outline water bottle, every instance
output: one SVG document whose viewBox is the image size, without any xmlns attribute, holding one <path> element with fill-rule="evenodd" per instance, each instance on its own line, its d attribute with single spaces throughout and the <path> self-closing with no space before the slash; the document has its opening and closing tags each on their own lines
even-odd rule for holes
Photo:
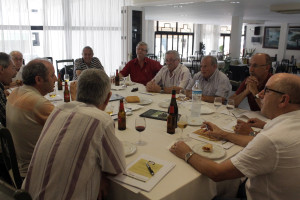
<svg viewBox="0 0 300 200">
<path fill-rule="evenodd" d="M 201 103 L 202 89 L 200 85 L 199 80 L 196 80 L 196 81 L 193 87 L 192 88 L 192 99 L 191 116 L 194 117 L 200 117 L 201 109 Z"/>
</svg>

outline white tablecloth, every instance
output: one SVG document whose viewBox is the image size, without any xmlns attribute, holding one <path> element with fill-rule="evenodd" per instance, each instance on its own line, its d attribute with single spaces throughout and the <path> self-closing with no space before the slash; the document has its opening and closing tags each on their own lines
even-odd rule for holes
<svg viewBox="0 0 300 200">
<path fill-rule="evenodd" d="M 108 199 L 128 199 L 132 200 L 151 199 L 196 199 L 207 200 L 212 199 L 216 194 L 234 197 L 236 193 L 240 180 L 238 179 L 216 183 L 207 177 L 202 175 L 183 160 L 178 158 L 169 152 L 168 148 L 180 135 L 181 130 L 177 127 L 175 135 L 171 135 L 166 132 L 166 122 L 147 118 L 145 131 L 141 133 L 143 140 L 148 143 L 144 146 L 137 146 L 137 152 L 126 158 L 127 164 L 135 160 L 141 154 L 146 154 L 175 163 L 176 165 L 149 193 L 136 188 L 123 184 L 111 181 L 110 193 Z M 167 110 L 167 108 L 158 107 L 158 103 L 165 100 L 171 99 L 171 94 L 155 94 L 152 96 L 139 93 L 140 92 L 145 92 L 145 86 L 138 84 L 132 86 L 128 86 L 125 90 L 111 91 L 124 96 L 136 96 L 154 100 L 151 104 L 133 112 L 133 115 L 127 117 L 126 130 L 120 132 L 117 128 L 117 120 L 115 123 L 117 137 L 122 141 L 128 141 L 133 143 L 138 142 L 139 134 L 135 129 L 135 118 L 149 109 Z M 235 118 L 226 115 L 213 113 L 208 115 L 202 115 L 203 119 L 213 122 L 223 127 Z M 220 162 L 231 157 L 243 149 L 239 146 L 235 145 L 226 151 L 226 157 L 215 161 Z M 190 114 L 189 107 L 190 103 L 186 102 L 179 106 L 179 113 Z M 183 133 L 190 133 L 200 128 L 199 126 L 187 126 Z M 108 102 L 115 106 L 115 113 L 118 109 L 119 101 Z M 196 145 L 199 141 L 191 139 L 191 141 L 187 142 L 190 146 Z M 140 89 L 136 92 L 131 92 L 131 89 L 137 87 Z M 213 108 L 213 104 L 209 104 L 204 104 Z M 57 92 L 63 97 L 62 91 Z M 220 110 L 224 109 L 221 106 Z"/>
</svg>

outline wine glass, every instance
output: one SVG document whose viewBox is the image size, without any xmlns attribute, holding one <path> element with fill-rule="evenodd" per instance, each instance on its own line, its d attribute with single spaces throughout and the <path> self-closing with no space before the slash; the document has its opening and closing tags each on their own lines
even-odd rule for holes
<svg viewBox="0 0 300 200">
<path fill-rule="evenodd" d="M 190 138 L 184 137 L 183 136 L 183 129 L 185 129 L 186 128 L 188 123 L 188 119 L 187 115 L 181 115 L 178 120 L 177 125 L 181 130 L 181 134 L 179 138 L 176 139 L 179 141 L 186 141 Z"/>
<path fill-rule="evenodd" d="M 128 87 L 126 85 L 126 81 L 127 77 L 123 77 L 123 83 L 122 87 L 124 88 Z"/>
<path fill-rule="evenodd" d="M 184 102 L 186 97 L 185 90 L 184 89 L 180 89 L 178 96 L 179 95 L 178 97 L 181 102 L 180 104 L 182 105 Z"/>
<path fill-rule="evenodd" d="M 64 81 L 69 82 L 69 78 L 70 80 L 69 74 L 65 73 L 67 74 L 64 74 Z"/>
<path fill-rule="evenodd" d="M 106 109 L 104 110 L 110 115 L 112 115 L 114 110 L 114 106 L 112 105 L 107 105 Z"/>
<path fill-rule="evenodd" d="M 112 83 L 114 83 L 115 74 L 112 70 L 110 73 L 111 84 Z"/>
<path fill-rule="evenodd" d="M 146 126 L 146 122 L 145 118 L 141 117 L 137 117 L 135 120 L 135 129 L 139 132 L 140 132 L 139 136 L 139 140 L 136 144 L 140 146 L 142 146 L 146 144 L 146 142 L 141 140 L 141 132 L 143 132 L 145 130 Z"/>
<path fill-rule="evenodd" d="M 233 109 L 234 111 L 235 106 L 234 99 L 228 99 L 226 107 L 229 113 L 230 114 L 234 116 L 235 117 L 232 113 Z"/>
<path fill-rule="evenodd" d="M 214 106 L 216 110 L 216 113 L 218 109 L 222 104 L 222 97 L 215 97 L 214 102 Z"/>
</svg>

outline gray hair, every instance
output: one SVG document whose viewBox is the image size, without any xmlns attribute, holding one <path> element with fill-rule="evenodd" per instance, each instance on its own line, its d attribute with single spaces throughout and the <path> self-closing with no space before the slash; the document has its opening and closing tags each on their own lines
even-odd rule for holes
<svg viewBox="0 0 300 200">
<path fill-rule="evenodd" d="M 93 55 L 94 54 L 93 49 L 89 46 L 85 46 L 82 51 L 82 54 L 84 50 L 87 49 L 91 51 L 92 51 Z"/>
<path fill-rule="evenodd" d="M 111 87 L 110 80 L 109 78 L 103 70 L 95 69 L 87 69 L 83 71 L 79 77 L 77 89 L 77 101 L 97 106 L 101 105 L 105 102 L 107 95 L 110 91 Z"/>
<path fill-rule="evenodd" d="M 18 54 L 22 56 L 23 58 L 23 54 L 19 51 L 11 51 L 10 54 L 11 57 L 13 58 Z"/>
<path fill-rule="evenodd" d="M 0 52 L 0 66 L 2 66 L 4 68 L 8 68 L 10 64 L 11 60 L 11 59 L 10 55 L 7 54 L 3 52 Z"/>
<path fill-rule="evenodd" d="M 290 103 L 296 104 L 300 104 L 300 78 L 297 76 L 292 74 L 282 73 L 277 73 L 279 74 L 275 74 L 273 78 L 278 78 L 277 80 L 279 81 L 274 82 L 275 89 L 281 92 L 288 94 L 290 98 Z M 279 78 L 277 77 L 281 77 L 283 78 Z M 285 76 L 283 77 L 281 76 Z"/>
<path fill-rule="evenodd" d="M 46 81 L 48 81 L 48 70 L 45 64 L 44 63 L 49 61 L 47 61 L 40 59 L 35 59 L 31 61 L 24 67 L 22 74 L 23 83 L 26 85 L 35 85 L 36 83 L 35 78 L 36 76 L 40 76 Z"/>
<path fill-rule="evenodd" d="M 174 55 L 176 60 L 180 60 L 180 57 L 178 51 L 174 50 L 170 50 L 165 53 L 166 55 L 169 54 L 173 54 Z"/>
<path fill-rule="evenodd" d="M 148 44 L 142 41 L 141 41 L 136 45 L 136 49 L 138 46 L 146 46 L 146 50 L 148 53 Z"/>
</svg>

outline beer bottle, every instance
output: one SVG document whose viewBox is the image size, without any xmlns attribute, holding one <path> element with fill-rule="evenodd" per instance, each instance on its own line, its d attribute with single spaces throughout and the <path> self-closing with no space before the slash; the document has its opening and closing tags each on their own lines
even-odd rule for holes
<svg viewBox="0 0 300 200">
<path fill-rule="evenodd" d="M 115 86 L 119 86 L 120 84 L 120 80 L 118 72 L 118 70 L 116 70 L 115 82 Z"/>
<path fill-rule="evenodd" d="M 126 112 L 125 114 L 123 99 L 121 99 L 120 102 L 119 110 L 118 115 L 118 129 L 121 130 L 125 130 L 126 128 Z"/>
<path fill-rule="evenodd" d="M 173 106 L 174 108 L 174 113 L 176 117 L 176 122 L 177 122 L 178 119 L 178 108 L 176 98 L 176 90 L 172 90 L 172 95 L 170 105 L 168 111 L 169 114 L 170 112 L 170 107 Z M 177 127 L 177 123 L 176 124 L 176 128 Z"/>
<path fill-rule="evenodd" d="M 172 104 L 169 108 L 169 114 L 167 118 L 167 133 L 172 134 L 176 133 L 175 132 L 176 124 L 177 126 L 176 116 L 174 112 L 174 107 Z"/>
<path fill-rule="evenodd" d="M 68 83 L 65 81 L 64 97 L 64 102 L 70 102 L 70 93 L 68 87 Z"/>
<path fill-rule="evenodd" d="M 57 87 L 58 85 L 58 90 L 62 90 L 62 82 L 61 75 L 62 74 L 58 73 L 58 78 L 57 85 L 58 83 Z"/>
</svg>

